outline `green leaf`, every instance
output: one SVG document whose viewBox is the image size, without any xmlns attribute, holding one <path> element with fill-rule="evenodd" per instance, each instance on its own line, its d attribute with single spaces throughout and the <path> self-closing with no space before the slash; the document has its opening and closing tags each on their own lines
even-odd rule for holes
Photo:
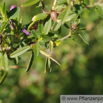
<svg viewBox="0 0 103 103">
<path fill-rule="evenodd" d="M 39 2 L 41 0 L 28 0 L 22 4 L 21 7 L 26 7 L 31 6 Z"/>
<path fill-rule="evenodd" d="M 0 51 L 0 71 L 2 67 L 2 53 Z"/>
<path fill-rule="evenodd" d="M 96 12 L 100 15 L 99 16 L 103 18 L 103 8 L 99 6 L 95 6 L 95 8 Z"/>
<path fill-rule="evenodd" d="M 66 20 L 65 22 L 67 22 L 73 19 L 76 15 L 76 13 L 69 15 Z"/>
<path fill-rule="evenodd" d="M 53 42 L 51 40 L 49 43 L 49 48 L 51 54 L 53 51 Z"/>
<path fill-rule="evenodd" d="M 76 4 L 75 7 L 75 13 L 79 15 L 82 13 L 83 9 L 82 10 L 82 5 L 80 4 Z"/>
<path fill-rule="evenodd" d="M 28 29 L 30 29 L 37 21 L 45 19 L 48 15 L 44 13 L 40 13 L 40 14 L 35 15 L 32 19 L 33 22 L 28 26 Z"/>
<path fill-rule="evenodd" d="M 32 33 L 35 38 L 39 38 L 40 37 L 40 33 L 35 30 L 32 30 Z"/>
<path fill-rule="evenodd" d="M 58 1 L 58 5 L 60 5 L 68 2 L 66 1 L 68 0 L 58 0 L 57 3 Z"/>
<path fill-rule="evenodd" d="M 10 56 L 12 58 L 18 57 L 19 56 L 24 53 L 30 49 L 30 46 L 24 46 L 26 47 L 22 47 L 13 52 Z"/>
<path fill-rule="evenodd" d="M 2 8 L 3 12 L 3 15 L 5 18 L 6 14 L 6 6 L 4 1 Z"/>
<path fill-rule="evenodd" d="M 54 28 L 54 31 L 57 31 L 60 27 L 62 24 L 61 20 L 59 20 L 56 24 Z"/>
<path fill-rule="evenodd" d="M 57 19 L 57 23 L 55 24 L 54 31 L 56 31 L 61 27 L 59 26 L 63 25 L 66 21 L 67 23 L 68 17 L 71 13 L 70 7 L 69 6 L 64 10 L 62 11 L 60 15 L 59 15 Z"/>
<path fill-rule="evenodd" d="M 59 63 L 48 54 L 44 52 L 41 50 L 40 49 L 40 53 L 45 56 L 49 58 L 53 61 L 59 65 L 61 65 Z"/>
<path fill-rule="evenodd" d="M 18 18 L 16 17 L 18 16 L 20 12 L 20 8 L 19 7 L 15 7 L 15 8 L 10 11 L 9 10 L 8 17 L 10 19 Z"/>
<path fill-rule="evenodd" d="M 46 56 L 45 64 L 44 73 L 46 73 L 47 62 L 47 58 Z"/>
<path fill-rule="evenodd" d="M 4 53 L 2 57 L 2 64 L 5 70 L 8 71 L 8 58 L 6 53 Z"/>
<path fill-rule="evenodd" d="M 90 44 L 79 34 L 78 34 L 83 41 L 88 45 Z"/>
<path fill-rule="evenodd" d="M 29 62 L 27 67 L 26 71 L 27 73 L 30 69 L 32 65 L 34 56 L 34 52 L 32 52 L 30 56 Z"/>
<path fill-rule="evenodd" d="M 44 35 L 47 35 L 51 28 L 51 18 L 45 23 L 44 30 Z"/>
<path fill-rule="evenodd" d="M 71 13 L 71 10 L 69 6 L 67 6 L 66 9 L 61 12 L 57 19 L 58 20 L 56 21 L 61 20 L 62 24 L 64 24 L 64 23 L 67 18 Z"/>
<path fill-rule="evenodd" d="M 38 31 L 41 35 L 43 33 L 44 29 L 44 28 L 43 24 L 39 24 L 38 27 Z"/>
<path fill-rule="evenodd" d="M 3 23 L 1 28 L 0 26 L 0 35 L 2 33 L 5 27 L 6 23 L 4 23 Z"/>
<path fill-rule="evenodd" d="M 36 15 L 32 18 L 32 21 L 35 21 L 36 23 L 36 21 L 45 19 L 48 15 L 44 13 L 40 13 Z"/>
<path fill-rule="evenodd" d="M 5 71 L 3 75 L 0 79 L 0 84 L 2 84 L 6 77 L 8 73 L 8 71 Z"/>
<path fill-rule="evenodd" d="M 0 5 L 0 12 L 3 17 L 3 11 L 1 3 Z"/>
<path fill-rule="evenodd" d="M 37 42 L 34 46 L 34 52 L 35 56 L 39 56 L 40 48 L 39 44 Z"/>
<path fill-rule="evenodd" d="M 48 59 L 48 66 L 50 69 L 51 66 L 51 62 L 49 57 Z"/>
</svg>

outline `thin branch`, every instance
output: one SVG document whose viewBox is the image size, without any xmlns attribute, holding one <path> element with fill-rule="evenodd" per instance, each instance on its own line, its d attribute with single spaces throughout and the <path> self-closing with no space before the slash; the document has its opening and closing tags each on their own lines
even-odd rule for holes
<svg viewBox="0 0 103 103">
<path fill-rule="evenodd" d="M 71 37 L 71 31 L 68 35 L 60 39 L 57 40 L 61 40 L 62 41 Z"/>
<path fill-rule="evenodd" d="M 52 8 L 53 10 L 57 2 L 57 0 L 54 0 L 53 6 Z"/>
</svg>

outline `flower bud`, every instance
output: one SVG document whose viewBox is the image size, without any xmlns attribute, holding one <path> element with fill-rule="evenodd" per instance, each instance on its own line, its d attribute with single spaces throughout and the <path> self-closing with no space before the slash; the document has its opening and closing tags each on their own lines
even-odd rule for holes
<svg viewBox="0 0 103 103">
<path fill-rule="evenodd" d="M 31 34 L 24 28 L 22 28 L 22 32 L 28 36 L 29 35 Z"/>
<path fill-rule="evenodd" d="M 51 19 L 54 21 L 56 21 L 57 17 L 57 14 L 55 10 L 51 10 L 50 16 L 51 14 Z"/>
<path fill-rule="evenodd" d="M 10 8 L 10 11 L 16 7 L 16 5 L 12 5 Z"/>
</svg>

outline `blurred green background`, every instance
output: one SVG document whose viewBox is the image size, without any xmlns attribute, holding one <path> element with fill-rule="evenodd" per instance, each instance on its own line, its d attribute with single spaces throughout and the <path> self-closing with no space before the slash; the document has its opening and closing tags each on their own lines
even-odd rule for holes
<svg viewBox="0 0 103 103">
<path fill-rule="evenodd" d="M 17 69 L 13 69 L 11 66 L 8 75 L 6 79 L 2 85 L 0 85 L 0 103 L 59 103 L 60 101 L 60 95 L 64 95 L 83 94 L 103 94 L 103 41 L 103 21 L 95 11 L 96 10 L 89 10 L 85 9 L 82 14 L 81 17 L 81 28 L 86 28 L 86 30 L 82 31 L 82 35 L 85 39 L 85 40 L 89 42 L 89 45 L 84 44 L 84 43 L 80 38 L 75 35 L 74 37 L 76 40 L 80 45 L 77 45 L 73 40 L 69 39 L 65 40 L 61 45 L 56 48 L 54 53 L 53 56 L 61 65 L 62 66 L 59 66 L 53 62 L 52 63 L 52 73 L 51 71 L 50 73 L 49 68 L 45 74 L 44 72 L 44 65 L 45 57 L 42 56 L 36 57 L 34 59 L 33 65 L 31 69 L 28 73 L 25 72 L 25 68 L 28 62 L 29 56 L 30 53 L 24 54 L 22 55 L 18 65 L 20 67 Z M 33 6 L 31 7 L 21 8 L 21 14 L 23 17 L 23 23 L 25 24 L 30 22 L 32 17 L 38 12 L 42 12 L 42 8 L 36 8 Z M 3 0 L 6 1 L 7 10 L 9 10 L 10 6 L 14 4 L 15 4 L 20 7 L 20 6 L 25 0 Z M 44 0 L 47 9 L 50 10 L 51 4 L 52 6 L 53 1 L 48 0 Z M 62 26 L 62 36 L 66 35 L 67 33 L 66 29 Z M 14 66 L 13 62 L 9 62 L 9 65 Z"/>
</svg>

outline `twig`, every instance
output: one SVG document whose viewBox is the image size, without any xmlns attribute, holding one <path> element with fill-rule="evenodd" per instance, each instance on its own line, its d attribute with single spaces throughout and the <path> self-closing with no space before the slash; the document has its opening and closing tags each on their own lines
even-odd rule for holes
<svg viewBox="0 0 103 103">
<path fill-rule="evenodd" d="M 71 37 L 71 31 L 68 35 L 60 39 L 57 40 L 61 40 L 62 41 Z"/>
<path fill-rule="evenodd" d="M 54 0 L 53 6 L 52 8 L 53 10 L 57 2 L 57 0 Z"/>
</svg>

